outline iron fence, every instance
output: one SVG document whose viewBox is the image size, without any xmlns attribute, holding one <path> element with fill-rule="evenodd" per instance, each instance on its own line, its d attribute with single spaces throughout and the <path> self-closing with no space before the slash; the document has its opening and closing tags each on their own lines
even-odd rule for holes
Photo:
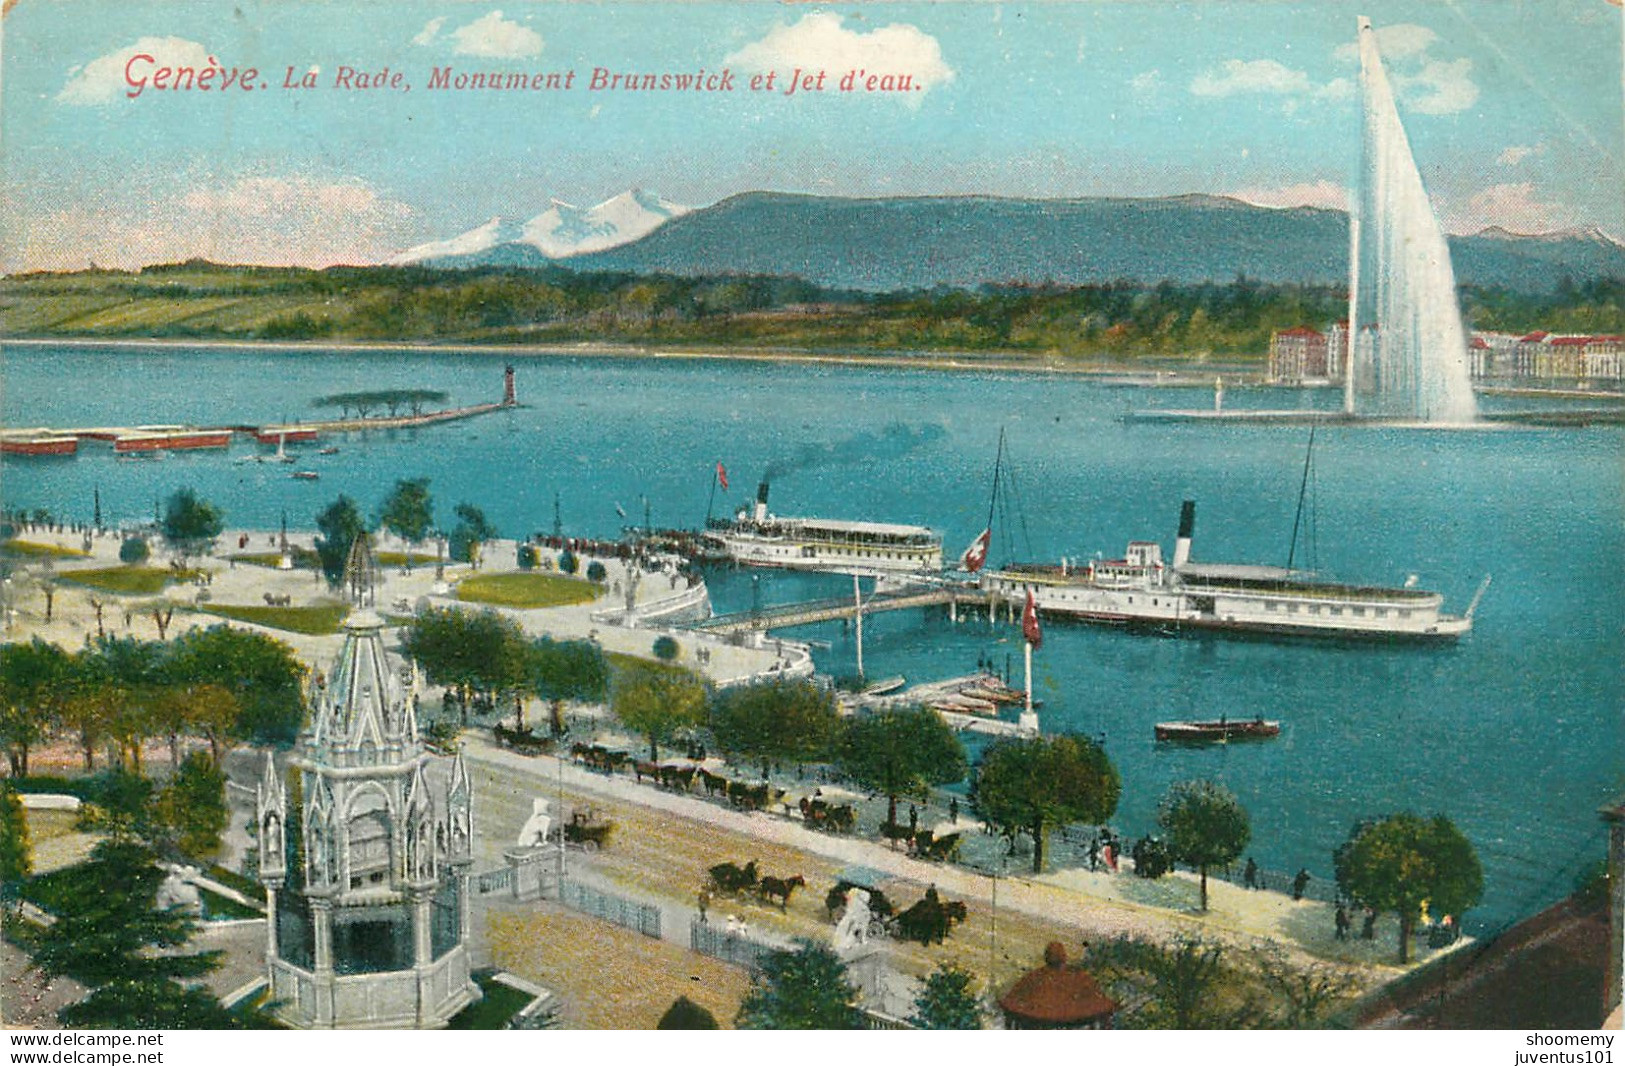
<svg viewBox="0 0 1625 1066">
<path fill-rule="evenodd" d="M 564 905 L 637 932 L 654 939 L 661 939 L 661 913 L 658 907 L 621 897 L 578 882 L 565 880 L 560 883 L 559 899 Z"/>
<path fill-rule="evenodd" d="M 761 970 L 760 959 L 781 948 L 757 941 L 737 931 L 730 931 L 725 925 L 694 920 L 690 925 L 691 947 L 694 951 L 752 970 Z"/>
<path fill-rule="evenodd" d="M 512 880 L 512 870 L 509 866 L 477 875 L 474 880 L 475 893 L 482 896 L 511 890 Z"/>
</svg>

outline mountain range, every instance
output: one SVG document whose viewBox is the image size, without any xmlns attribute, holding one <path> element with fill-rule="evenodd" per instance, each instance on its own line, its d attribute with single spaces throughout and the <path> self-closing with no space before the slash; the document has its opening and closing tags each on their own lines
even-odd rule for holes
<svg viewBox="0 0 1625 1066">
<path fill-rule="evenodd" d="M 421 244 L 386 260 L 388 265 L 461 265 L 495 263 L 526 265 L 612 248 L 641 238 L 690 209 L 643 190 L 633 189 L 586 209 L 554 199 L 544 212 L 524 221 L 494 217 L 482 225 L 446 240 Z"/>
<path fill-rule="evenodd" d="M 627 193 L 579 215 L 550 220 L 558 205 L 514 231 L 496 220 L 450 241 L 421 246 L 397 259 L 437 266 L 538 266 L 558 261 L 575 270 L 702 275 L 753 274 L 800 277 L 825 287 L 877 291 L 1002 283 L 1092 284 L 1114 281 L 1228 282 L 1239 275 L 1274 283 L 1342 283 L 1347 277 L 1347 215 L 1321 207 L 1267 208 L 1219 196 L 1034 200 L 975 197 L 845 198 L 757 192 L 737 195 L 706 208 L 687 211 L 649 194 Z M 1595 229 L 1529 236 L 1493 229 L 1450 239 L 1457 278 L 1461 283 L 1545 292 L 1565 276 L 1577 282 L 1608 276 L 1625 277 L 1625 247 Z"/>
</svg>

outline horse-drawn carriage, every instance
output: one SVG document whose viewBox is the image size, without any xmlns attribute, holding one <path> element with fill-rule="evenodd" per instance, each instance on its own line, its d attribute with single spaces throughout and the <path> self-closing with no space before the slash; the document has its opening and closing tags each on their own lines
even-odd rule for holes
<svg viewBox="0 0 1625 1066">
<path fill-rule="evenodd" d="M 788 900 L 797 888 L 805 886 L 805 879 L 801 874 L 785 878 L 758 875 L 757 862 L 752 860 L 742 867 L 730 862 L 715 865 L 709 868 L 708 890 L 718 895 L 738 897 L 753 893 L 766 902 L 777 901 L 781 911 L 787 911 Z"/>
<path fill-rule="evenodd" d="M 595 808 L 587 807 L 572 812 L 570 819 L 557 829 L 565 843 L 579 846 L 586 850 L 599 850 L 606 846 L 615 827 L 615 823 L 605 818 Z"/>
<path fill-rule="evenodd" d="M 906 940 L 914 940 L 924 945 L 943 943 L 953 926 L 964 922 L 968 916 L 968 909 L 962 901 L 942 901 L 934 886 L 929 888 L 921 900 L 901 912 L 896 912 L 894 906 L 881 890 L 847 880 L 840 880 L 825 897 L 826 909 L 832 921 L 846 905 L 852 889 L 860 889 L 867 893 L 870 918 L 867 934 L 870 938 L 887 935 Z"/>
<path fill-rule="evenodd" d="M 551 737 L 537 735 L 528 727 L 521 729 L 511 729 L 498 722 L 493 728 L 495 741 L 498 746 L 512 750 L 522 754 L 532 755 L 545 753 L 553 748 L 553 741 Z"/>
</svg>

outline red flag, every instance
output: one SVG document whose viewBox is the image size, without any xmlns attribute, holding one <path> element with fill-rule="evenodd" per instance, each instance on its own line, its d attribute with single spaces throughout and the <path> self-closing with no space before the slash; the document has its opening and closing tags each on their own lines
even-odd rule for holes
<svg viewBox="0 0 1625 1066">
<path fill-rule="evenodd" d="M 1022 630 L 1024 638 L 1035 650 L 1041 646 L 1042 636 L 1035 599 L 1031 588 L 1027 589 L 1026 603 L 1022 618 Z"/>
<path fill-rule="evenodd" d="M 970 573 L 976 573 L 984 566 L 987 558 L 990 542 L 990 529 L 984 529 L 963 552 L 960 561 L 961 568 Z"/>
<path fill-rule="evenodd" d="M 729 484 L 727 475 L 723 464 L 719 461 L 716 465 L 716 474 L 721 487 L 725 491 L 729 489 Z"/>
</svg>

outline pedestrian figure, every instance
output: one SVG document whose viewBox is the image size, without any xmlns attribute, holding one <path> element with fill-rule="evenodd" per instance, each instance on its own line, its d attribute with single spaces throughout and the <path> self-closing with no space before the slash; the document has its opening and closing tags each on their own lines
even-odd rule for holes
<svg viewBox="0 0 1625 1066">
<path fill-rule="evenodd" d="M 1335 918 L 1335 938 L 1340 941 L 1347 940 L 1351 921 L 1343 904 L 1339 902 L 1336 907 Z"/>
<path fill-rule="evenodd" d="M 711 899 L 711 894 L 708 889 L 702 888 L 699 892 L 697 898 L 699 922 L 708 924 L 707 910 Z"/>
<path fill-rule="evenodd" d="M 912 802 L 909 807 L 909 830 L 911 837 L 916 834 L 918 823 L 918 809 Z"/>
<path fill-rule="evenodd" d="M 1089 865 L 1091 872 L 1095 872 L 1098 868 L 1100 852 L 1100 840 L 1098 835 L 1092 836 L 1088 852 Z"/>
<path fill-rule="evenodd" d="M 1362 926 L 1361 938 L 1367 940 L 1371 940 L 1375 939 L 1374 927 L 1377 919 L 1377 913 L 1375 909 L 1368 908 Z"/>
<path fill-rule="evenodd" d="M 1106 865 L 1108 872 L 1112 873 L 1116 873 L 1118 868 L 1116 846 L 1114 840 L 1108 839 L 1102 847 L 1102 856 Z"/>
<path fill-rule="evenodd" d="M 950 799 L 949 811 L 950 823 L 957 824 L 959 813 L 959 805 L 956 797 Z"/>
<path fill-rule="evenodd" d="M 1300 870 L 1293 880 L 1293 892 L 1292 897 L 1294 901 L 1302 900 L 1306 887 L 1312 877 L 1305 868 L 1300 868 Z"/>
<path fill-rule="evenodd" d="M 1244 869 L 1244 886 L 1249 889 L 1256 889 L 1259 887 L 1258 878 L 1258 867 L 1253 857 L 1249 856 Z"/>
</svg>

